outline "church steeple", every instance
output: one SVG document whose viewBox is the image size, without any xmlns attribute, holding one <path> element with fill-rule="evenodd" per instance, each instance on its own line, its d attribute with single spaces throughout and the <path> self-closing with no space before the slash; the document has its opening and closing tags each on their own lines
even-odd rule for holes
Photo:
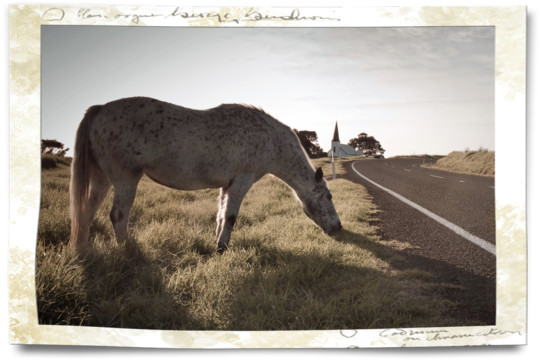
<svg viewBox="0 0 540 360">
<path fill-rule="evenodd" d="M 332 142 L 340 142 L 339 137 L 337 121 L 336 121 L 334 133 L 333 137 Z"/>
</svg>

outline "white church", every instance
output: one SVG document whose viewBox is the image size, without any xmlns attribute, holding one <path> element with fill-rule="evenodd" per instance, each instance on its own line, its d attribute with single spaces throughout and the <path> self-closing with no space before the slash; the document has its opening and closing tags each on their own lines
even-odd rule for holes
<svg viewBox="0 0 540 360">
<path fill-rule="evenodd" d="M 333 156 L 338 158 L 352 156 L 363 156 L 363 150 L 356 150 L 349 145 L 340 143 L 338 128 L 337 122 L 336 121 L 334 133 L 331 144 L 331 148 L 328 154 L 329 158 Z"/>
</svg>

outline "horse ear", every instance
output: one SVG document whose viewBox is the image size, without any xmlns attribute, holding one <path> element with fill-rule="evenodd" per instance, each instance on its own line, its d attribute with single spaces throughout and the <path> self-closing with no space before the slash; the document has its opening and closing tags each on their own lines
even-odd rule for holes
<svg viewBox="0 0 540 360">
<path fill-rule="evenodd" d="M 316 171 L 315 176 L 315 178 L 317 182 L 321 182 L 323 178 L 323 172 L 320 166 Z"/>
</svg>

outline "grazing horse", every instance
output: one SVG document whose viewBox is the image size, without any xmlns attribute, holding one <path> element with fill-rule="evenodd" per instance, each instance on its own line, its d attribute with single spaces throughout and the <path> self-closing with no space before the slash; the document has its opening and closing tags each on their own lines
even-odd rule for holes
<svg viewBox="0 0 540 360">
<path fill-rule="evenodd" d="M 252 184 L 268 173 L 281 179 L 292 188 L 303 205 L 304 212 L 328 234 L 339 231 L 342 227 L 321 169 L 314 169 L 295 132 L 260 109 L 236 104 L 224 104 L 208 110 L 194 110 L 146 97 L 133 97 L 93 106 L 88 109 L 77 130 L 71 173 L 70 191 L 71 245 L 87 244 L 89 235 L 89 226 L 112 184 L 114 191 L 113 205 L 110 216 L 117 242 L 124 242 L 128 237 L 127 227 L 129 214 L 139 181 L 144 173 L 158 183 L 174 189 L 189 190 L 208 188 L 220 188 L 216 235 L 219 253 L 226 249 L 242 201 Z"/>
</svg>

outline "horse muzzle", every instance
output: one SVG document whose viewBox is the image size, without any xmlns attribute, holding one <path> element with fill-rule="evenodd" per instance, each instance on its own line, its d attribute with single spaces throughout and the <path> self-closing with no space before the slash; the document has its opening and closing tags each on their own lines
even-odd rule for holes
<svg viewBox="0 0 540 360">
<path fill-rule="evenodd" d="M 329 234 L 327 235 L 333 235 L 341 231 L 343 227 L 342 226 L 341 222 L 338 222 L 338 223 L 332 226 L 327 233 Z"/>
</svg>

